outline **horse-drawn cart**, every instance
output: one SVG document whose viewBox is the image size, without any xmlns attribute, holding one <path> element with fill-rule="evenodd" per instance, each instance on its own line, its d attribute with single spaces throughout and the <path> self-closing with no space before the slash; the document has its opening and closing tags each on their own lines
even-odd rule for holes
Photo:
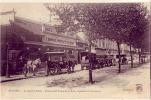
<svg viewBox="0 0 151 100">
<path fill-rule="evenodd" d="M 64 52 L 47 52 L 43 55 L 45 55 L 48 60 L 47 59 L 47 63 L 48 67 L 47 65 L 48 69 L 47 67 L 47 73 L 50 74 L 58 74 L 62 73 L 63 70 L 65 70 L 69 73 L 73 72 L 74 71 L 75 63 L 76 65 L 75 61 L 76 63 L 76 58 L 72 57 L 72 59 L 70 54 L 70 56 Z"/>
</svg>

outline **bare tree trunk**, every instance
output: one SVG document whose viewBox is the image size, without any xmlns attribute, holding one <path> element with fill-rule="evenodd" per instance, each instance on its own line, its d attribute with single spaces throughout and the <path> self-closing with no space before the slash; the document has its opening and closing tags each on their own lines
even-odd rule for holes
<svg viewBox="0 0 151 100">
<path fill-rule="evenodd" d="M 49 74 L 48 61 L 45 61 L 45 73 L 46 71 L 45 76 L 46 76 L 50 75 Z"/>
<path fill-rule="evenodd" d="M 140 57 L 142 65 L 144 63 L 143 58 L 144 54 L 143 56 L 143 51 L 141 47 L 140 51 L 141 57 Z"/>
<path fill-rule="evenodd" d="M 121 43 L 117 42 L 118 52 L 118 60 L 119 58 L 118 64 L 119 66 L 117 67 L 119 67 L 118 71 L 120 74 L 121 70 L 121 53 L 120 48 L 120 44 Z"/>
<path fill-rule="evenodd" d="M 92 85 L 93 84 L 92 71 L 92 69 L 93 65 L 91 59 L 92 61 L 90 54 L 89 57 L 89 64 L 90 62 L 89 67 L 89 81 Z M 91 53 L 91 48 L 92 44 L 90 42 L 89 47 L 89 53 Z"/>
<path fill-rule="evenodd" d="M 92 64 L 90 64 L 89 69 L 89 81 L 92 85 L 93 82 L 92 73 Z"/>
<path fill-rule="evenodd" d="M 139 52 L 139 64 L 141 64 L 141 51 L 139 50 L 138 54 Z"/>
<path fill-rule="evenodd" d="M 131 63 L 131 69 L 133 66 L 133 57 L 132 50 L 132 46 L 130 42 L 130 51 Z"/>
</svg>

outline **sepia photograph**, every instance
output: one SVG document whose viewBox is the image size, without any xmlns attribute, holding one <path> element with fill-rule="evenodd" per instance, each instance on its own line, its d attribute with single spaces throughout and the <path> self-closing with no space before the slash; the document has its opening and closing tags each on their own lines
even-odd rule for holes
<svg viewBox="0 0 151 100">
<path fill-rule="evenodd" d="M 0 82 L 1 92 L 0 99 L 2 100 L 9 99 L 91 99 L 112 98 L 116 100 L 133 99 L 150 99 L 150 50 L 151 6 L 151 2 L 115 3 L 96 3 L 55 3 L 49 2 L 27 3 L 0 3 L 0 52 L 1 59 L 0 62 Z"/>
</svg>

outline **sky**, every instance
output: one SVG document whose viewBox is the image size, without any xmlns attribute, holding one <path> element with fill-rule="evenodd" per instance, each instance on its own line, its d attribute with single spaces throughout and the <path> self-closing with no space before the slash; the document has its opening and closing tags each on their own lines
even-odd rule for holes
<svg viewBox="0 0 151 100">
<path fill-rule="evenodd" d="M 24 18 L 31 19 L 35 21 L 43 22 L 44 23 L 48 23 L 50 20 L 49 14 L 50 14 L 48 10 L 46 8 L 43 3 L 2 3 L 4 4 L 0 3 L 0 12 L 10 11 L 10 10 L 14 9 L 16 12 L 16 16 L 22 17 Z M 149 7 L 150 3 L 144 3 L 144 5 L 148 7 L 149 10 Z"/>
<path fill-rule="evenodd" d="M 23 3 L 14 3 L 10 4 L 12 3 L 8 3 L 6 4 L 0 4 L 0 12 L 3 12 L 12 10 L 14 7 L 14 9 L 16 12 L 16 16 L 22 17 L 24 18 L 31 19 L 37 21 L 43 22 L 45 23 L 49 22 L 50 18 L 49 17 L 49 11 L 45 8 L 44 4 L 40 3 L 35 3 L 37 4 L 33 3 L 25 3 L 27 4 Z"/>
</svg>

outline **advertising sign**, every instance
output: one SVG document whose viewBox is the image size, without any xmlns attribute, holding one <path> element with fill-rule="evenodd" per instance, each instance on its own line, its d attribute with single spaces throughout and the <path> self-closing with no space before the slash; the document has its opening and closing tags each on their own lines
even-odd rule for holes
<svg viewBox="0 0 151 100">
<path fill-rule="evenodd" d="M 45 35 L 42 40 L 43 42 L 56 44 L 61 45 L 74 46 L 76 46 L 76 40 L 75 39 L 66 37 L 54 35 L 48 34 L 50 35 Z"/>
</svg>

